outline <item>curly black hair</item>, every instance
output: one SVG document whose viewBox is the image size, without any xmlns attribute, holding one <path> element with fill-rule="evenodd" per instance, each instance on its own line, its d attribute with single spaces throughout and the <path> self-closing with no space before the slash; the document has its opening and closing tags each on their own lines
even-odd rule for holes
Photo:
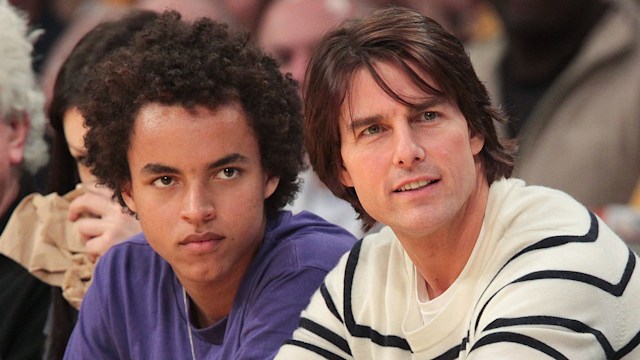
<svg viewBox="0 0 640 360">
<path fill-rule="evenodd" d="M 87 164 L 101 183 L 111 188 L 121 204 L 126 208 L 122 195 L 123 186 L 131 179 L 127 155 L 135 119 L 141 108 L 151 102 L 169 106 L 179 105 L 189 109 L 200 106 L 212 109 L 237 101 L 242 107 L 259 144 L 262 166 L 268 174 L 279 178 L 279 184 L 274 194 L 265 200 L 265 212 L 269 217 L 293 200 L 300 186 L 297 174 L 305 168 L 301 103 L 296 91 L 296 85 L 290 76 L 283 76 L 274 60 L 252 45 L 246 32 L 230 32 L 227 25 L 204 17 L 194 22 L 182 21 L 179 12 L 165 11 L 155 20 L 138 32 L 129 46 L 118 49 L 97 65 L 92 73 L 79 107 L 89 129 L 84 140 L 88 151 Z"/>
</svg>

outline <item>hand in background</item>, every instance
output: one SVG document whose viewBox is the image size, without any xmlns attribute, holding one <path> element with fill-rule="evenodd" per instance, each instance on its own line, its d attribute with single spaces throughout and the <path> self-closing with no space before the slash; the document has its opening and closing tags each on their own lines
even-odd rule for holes
<svg viewBox="0 0 640 360">
<path fill-rule="evenodd" d="M 140 232 L 141 232 L 139 221 L 124 211 L 121 205 L 112 199 L 112 191 L 106 188 L 93 185 L 82 185 L 87 192 L 79 196 L 72 201 L 69 206 L 69 219 L 75 222 L 78 229 L 82 237 L 86 242 L 86 251 L 94 260 L 98 257 L 103 254 L 112 246 Z"/>
</svg>

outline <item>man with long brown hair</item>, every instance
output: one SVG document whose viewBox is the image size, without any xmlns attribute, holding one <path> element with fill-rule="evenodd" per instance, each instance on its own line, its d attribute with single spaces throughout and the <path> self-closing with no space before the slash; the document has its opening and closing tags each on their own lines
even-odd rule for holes
<svg viewBox="0 0 640 360">
<path fill-rule="evenodd" d="M 350 202 L 368 227 L 377 221 L 388 226 L 357 243 L 325 280 L 301 318 L 299 329 L 279 353 L 278 359 L 504 359 L 508 358 L 603 359 L 640 357 L 640 311 L 636 303 L 640 295 L 640 270 L 635 266 L 639 258 L 588 209 L 564 193 L 549 188 L 529 186 L 512 176 L 514 144 L 500 142 L 493 123 L 505 120 L 492 104 L 485 88 L 478 79 L 461 42 L 432 20 L 407 9 L 391 8 L 346 23 L 326 35 L 311 59 L 305 90 L 305 131 L 310 161 L 322 181 L 338 196 Z"/>
</svg>

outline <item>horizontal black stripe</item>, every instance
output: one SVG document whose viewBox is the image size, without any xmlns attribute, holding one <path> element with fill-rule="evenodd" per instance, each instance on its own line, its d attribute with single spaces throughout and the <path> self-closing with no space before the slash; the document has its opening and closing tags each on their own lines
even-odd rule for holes
<svg viewBox="0 0 640 360">
<path fill-rule="evenodd" d="M 338 355 L 326 350 L 314 345 L 300 341 L 296 340 L 290 340 L 284 343 L 286 345 L 296 346 L 317 354 L 329 360 L 346 360 L 346 359 Z"/>
<path fill-rule="evenodd" d="M 598 288 L 614 296 L 619 297 L 623 295 L 635 269 L 636 261 L 633 251 L 629 250 L 629 255 L 628 260 L 621 278 L 616 285 L 605 280 L 589 274 L 574 271 L 556 270 L 548 270 L 533 272 L 516 279 L 513 283 L 536 280 L 559 279 L 581 282 Z"/>
<path fill-rule="evenodd" d="M 505 332 L 496 332 L 484 336 L 477 341 L 470 350 L 470 354 L 475 350 L 483 346 L 498 343 L 507 342 L 520 344 L 543 353 L 557 360 L 568 360 L 568 358 L 555 349 L 540 341 L 531 337 L 520 334 Z"/>
<path fill-rule="evenodd" d="M 635 268 L 636 262 L 635 257 L 629 249 L 629 257 L 624 271 L 618 284 L 612 284 L 604 280 L 585 273 L 577 272 L 554 270 L 543 271 L 531 273 L 520 278 L 511 283 L 507 284 L 498 290 L 483 304 L 475 323 L 474 330 L 477 330 L 481 319 L 488 304 L 492 301 L 495 296 L 511 284 L 526 281 L 550 279 L 563 279 L 573 281 L 577 281 L 597 287 L 615 296 L 619 296 L 623 293 L 630 280 Z M 597 240 L 599 233 L 598 219 L 592 212 L 586 211 L 590 217 L 590 228 L 583 236 L 557 236 L 546 238 L 524 249 L 509 259 L 494 276 L 491 282 L 484 291 L 486 292 L 490 285 L 507 266 L 512 261 L 526 253 L 537 250 L 560 246 L 569 243 L 592 243 Z"/>
<path fill-rule="evenodd" d="M 432 359 L 435 360 L 453 360 L 458 359 L 461 349 L 462 345 L 458 345 L 450 349 L 444 353 Z"/>
<path fill-rule="evenodd" d="M 556 326 L 571 330 L 580 333 L 587 333 L 593 335 L 601 346 L 605 354 L 607 359 L 611 359 L 615 357 L 615 351 L 606 337 L 602 332 L 587 325 L 582 322 L 576 320 L 549 316 L 527 316 L 529 317 L 509 318 L 504 318 L 498 319 L 489 324 L 484 330 L 490 330 L 500 328 L 523 325 L 543 325 Z"/>
<path fill-rule="evenodd" d="M 616 354 L 612 359 L 616 360 L 621 359 L 630 353 L 634 350 L 639 346 L 640 346 L 640 330 L 629 343 L 619 350 Z"/>
<path fill-rule="evenodd" d="M 299 323 L 300 327 L 305 329 L 327 341 L 340 349 L 347 354 L 351 355 L 351 351 L 347 342 L 344 338 L 334 332 L 315 322 L 306 318 L 301 318 Z"/>
</svg>

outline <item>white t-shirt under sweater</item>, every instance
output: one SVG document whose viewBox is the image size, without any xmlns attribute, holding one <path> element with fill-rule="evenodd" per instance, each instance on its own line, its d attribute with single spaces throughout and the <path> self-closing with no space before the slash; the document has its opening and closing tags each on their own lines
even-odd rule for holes
<svg viewBox="0 0 640 360">
<path fill-rule="evenodd" d="M 526 186 L 520 179 L 495 181 L 491 186 L 482 232 L 465 267 L 453 285 L 446 301 L 431 320 L 424 324 L 416 295 L 416 270 L 390 227 L 366 237 L 353 248 L 327 277 L 301 316 L 300 327 L 281 349 L 276 359 L 604 359 L 640 359 L 640 270 L 637 265 L 638 257 L 599 219 L 565 193 L 542 187 Z"/>
</svg>

